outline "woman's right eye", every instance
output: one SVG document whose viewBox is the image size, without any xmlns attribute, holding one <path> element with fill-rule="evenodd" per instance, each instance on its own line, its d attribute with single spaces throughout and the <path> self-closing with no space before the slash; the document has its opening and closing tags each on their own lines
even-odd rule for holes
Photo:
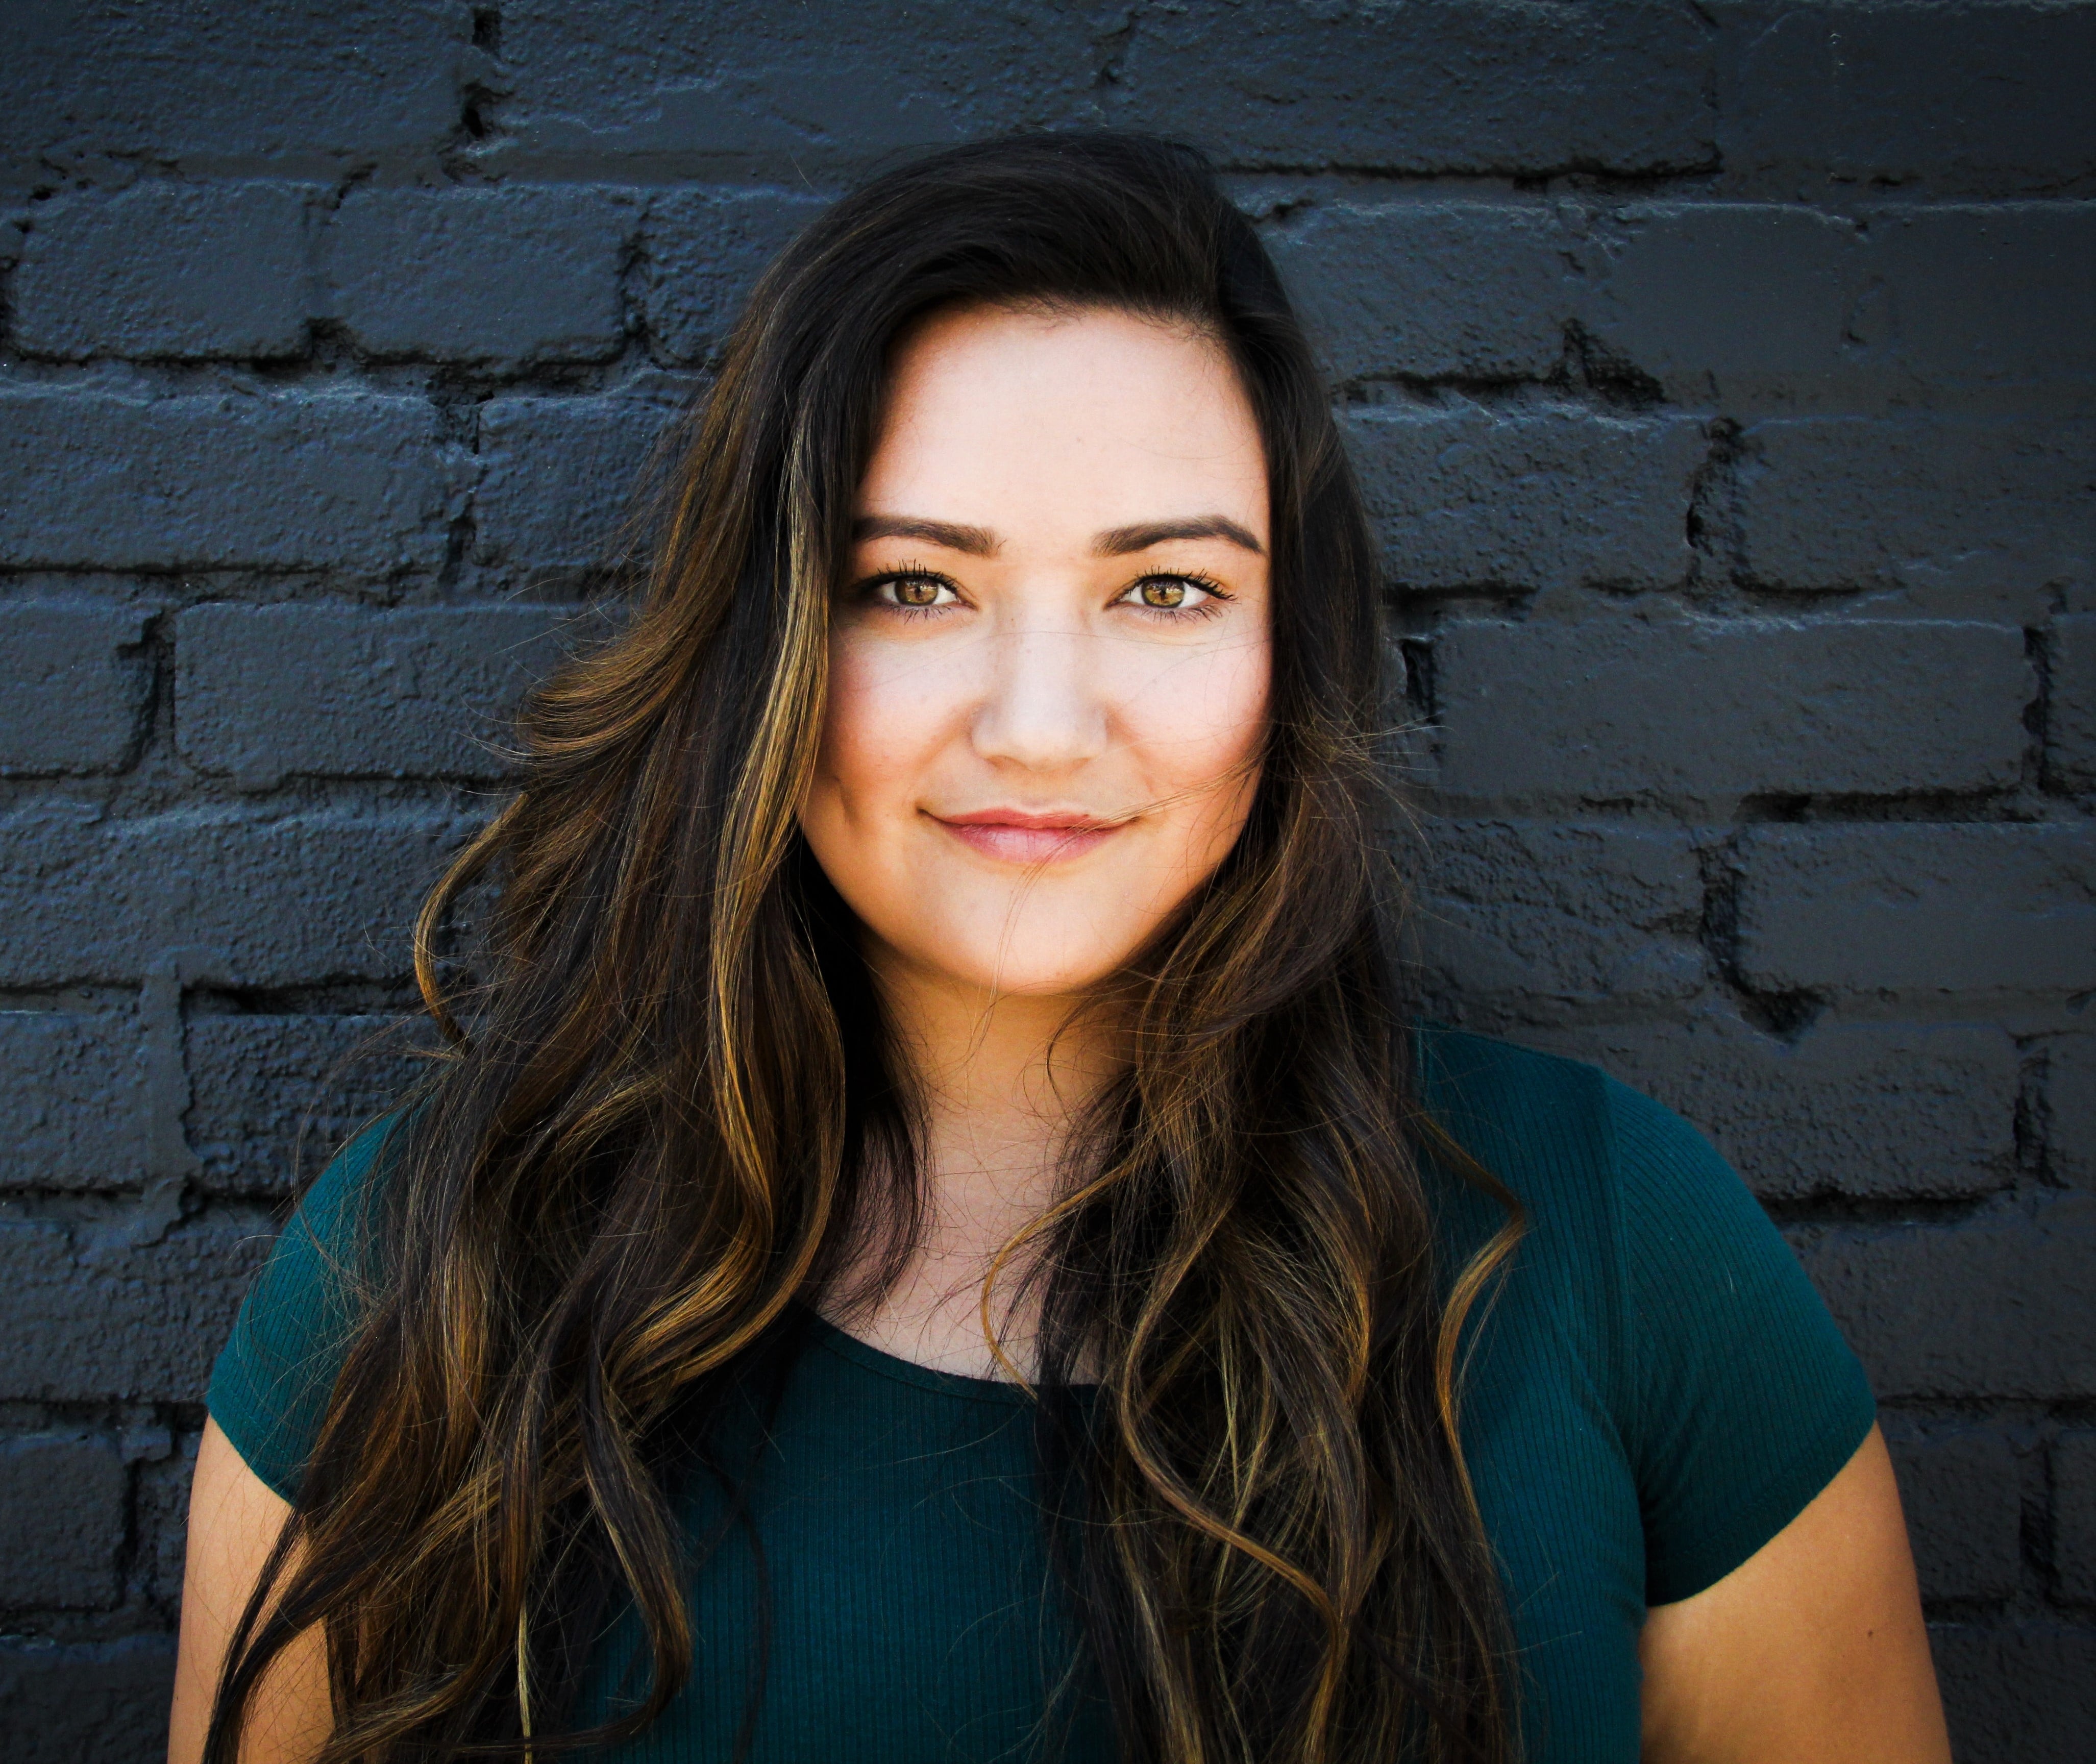
<svg viewBox="0 0 2096 1764">
<path fill-rule="evenodd" d="M 877 579 L 868 586 L 871 596 L 877 602 L 906 610 L 926 610 L 958 602 L 958 596 L 951 584 L 941 577 L 921 574 L 894 574 Z"/>
</svg>

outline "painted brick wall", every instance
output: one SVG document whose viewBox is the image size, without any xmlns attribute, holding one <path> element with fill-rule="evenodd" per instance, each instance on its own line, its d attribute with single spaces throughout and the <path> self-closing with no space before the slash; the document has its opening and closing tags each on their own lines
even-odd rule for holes
<svg viewBox="0 0 2096 1764">
<path fill-rule="evenodd" d="M 1905 1484 L 1941 1669 L 1967 1764 L 2068 1758 L 2096 1714 L 2096 752 L 2091 424 L 2096 391 L 2096 8 L 2083 4 L 1048 3 L 336 0 L 325 6 L 25 0 L 0 20 L 0 1734 L 20 1764 L 137 1764 L 156 1756 L 179 1587 L 182 1500 L 208 1364 L 272 1228 L 316 1081 L 408 1000 L 405 931 L 418 893 L 500 784 L 502 713 L 561 641 L 653 437 L 704 378 L 753 271 L 839 186 L 896 153 L 1015 125 L 1107 120 L 1185 134 L 1215 151 L 1302 292 L 1387 543 L 1393 619 L 1416 711 L 1421 958 L 1439 1014 L 1600 1061 L 1709 1130 L 1786 1228 L 1875 1375 Z M 359 1068 L 312 1125 L 322 1149 L 398 1080 L 385 1063 Z"/>
</svg>

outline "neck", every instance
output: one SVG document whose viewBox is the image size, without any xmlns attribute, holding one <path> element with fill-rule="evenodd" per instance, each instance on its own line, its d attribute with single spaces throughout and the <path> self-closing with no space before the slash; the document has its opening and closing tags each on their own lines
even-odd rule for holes
<svg viewBox="0 0 2096 1764">
<path fill-rule="evenodd" d="M 905 1359 L 976 1377 L 1009 1375 L 983 1332 L 981 1286 L 999 1253 L 1053 1202 L 1072 1121 L 1095 1098 L 1114 1071 L 1115 1037 L 1072 998 L 997 995 L 871 955 L 875 980 L 919 1091 L 928 1207 L 924 1240 L 897 1284 L 868 1311 L 836 1319 L 865 1341 Z M 1023 1290 L 1024 1253 L 1003 1264 L 993 1294 L 992 1325 L 1006 1356 L 1023 1372 L 1030 1369 L 1033 1308 Z"/>
</svg>

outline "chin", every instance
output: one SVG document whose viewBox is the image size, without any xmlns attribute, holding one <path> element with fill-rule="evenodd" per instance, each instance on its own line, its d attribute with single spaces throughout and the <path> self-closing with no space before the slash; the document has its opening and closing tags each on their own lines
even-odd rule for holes
<svg viewBox="0 0 2096 1764">
<path fill-rule="evenodd" d="M 1120 966 L 1119 959 L 1110 958 L 1072 959 L 1067 953 L 1032 959 L 1007 958 L 1001 963 L 986 954 L 981 960 L 958 959 L 950 950 L 942 952 L 932 964 L 951 976 L 985 992 L 1007 997 L 1049 998 L 1084 994 L 1108 979 Z"/>
<path fill-rule="evenodd" d="M 968 937 L 967 925 L 949 922 L 938 941 L 924 940 L 918 927 L 898 950 L 919 972 L 937 976 L 946 983 L 1003 997 L 1048 998 L 1082 995 L 1107 981 L 1124 965 L 1142 942 L 1141 937 L 1100 938 L 1092 926 L 1081 936 L 1056 937 L 1052 927 L 1036 923 L 1020 936 L 1007 938 Z"/>
</svg>

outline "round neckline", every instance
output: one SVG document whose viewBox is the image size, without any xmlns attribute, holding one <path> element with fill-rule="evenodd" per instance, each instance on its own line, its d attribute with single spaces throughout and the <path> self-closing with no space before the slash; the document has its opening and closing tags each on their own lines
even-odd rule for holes
<svg viewBox="0 0 2096 1764">
<path fill-rule="evenodd" d="M 905 1359 L 872 1346 L 836 1326 L 811 1308 L 805 1308 L 813 1343 L 849 1363 L 891 1380 L 953 1398 L 1013 1406 L 1029 1404 L 1035 1399 L 1028 1390 L 1007 1380 L 983 1378 L 943 1370 Z"/>
</svg>

